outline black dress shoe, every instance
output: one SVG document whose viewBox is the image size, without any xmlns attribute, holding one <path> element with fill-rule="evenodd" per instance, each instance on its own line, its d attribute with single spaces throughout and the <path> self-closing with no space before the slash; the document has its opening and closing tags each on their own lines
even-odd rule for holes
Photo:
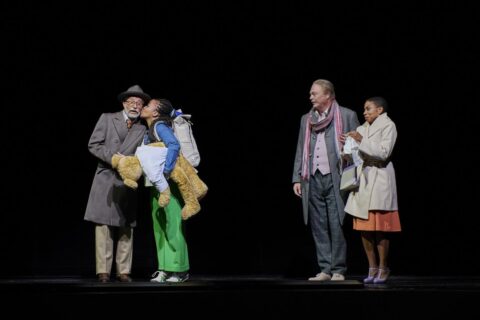
<svg viewBox="0 0 480 320">
<path fill-rule="evenodd" d="M 98 281 L 102 283 L 106 283 L 110 281 L 110 275 L 107 273 L 99 273 L 98 276 Z"/>
<path fill-rule="evenodd" d="M 131 282 L 133 281 L 131 277 L 127 274 L 121 274 L 117 276 L 118 281 L 123 282 Z"/>
</svg>

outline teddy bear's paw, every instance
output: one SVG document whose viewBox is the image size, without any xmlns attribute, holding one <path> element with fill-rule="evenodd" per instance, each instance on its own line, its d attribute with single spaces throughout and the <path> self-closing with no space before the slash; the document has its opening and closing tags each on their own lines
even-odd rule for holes
<svg viewBox="0 0 480 320">
<path fill-rule="evenodd" d="M 186 220 L 191 217 L 191 214 L 189 212 L 185 212 L 187 211 L 183 209 L 181 213 L 182 220 Z"/>
<path fill-rule="evenodd" d="M 161 208 L 163 208 L 167 206 L 169 204 L 170 200 L 170 194 L 166 194 L 162 193 L 159 196 L 158 203 Z"/>
<path fill-rule="evenodd" d="M 118 154 L 114 154 L 112 157 L 111 161 L 112 165 L 112 166 L 114 169 L 118 167 L 119 162 L 122 157 L 122 156 Z"/>
<path fill-rule="evenodd" d="M 127 187 L 134 189 L 137 189 L 138 187 L 138 183 L 135 181 L 130 179 L 126 179 L 125 178 L 124 183 Z"/>
<path fill-rule="evenodd" d="M 181 215 L 183 220 L 186 220 L 199 212 L 201 208 L 199 204 L 198 206 L 193 206 L 185 205 L 182 210 Z"/>
<path fill-rule="evenodd" d="M 194 185 L 194 190 L 198 200 L 200 200 L 207 194 L 208 188 L 206 184 L 202 182 L 200 184 Z"/>
</svg>

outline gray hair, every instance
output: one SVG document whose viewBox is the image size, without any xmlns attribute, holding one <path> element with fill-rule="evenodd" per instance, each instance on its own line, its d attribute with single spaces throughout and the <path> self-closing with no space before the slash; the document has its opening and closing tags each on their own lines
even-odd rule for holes
<svg viewBox="0 0 480 320">
<path fill-rule="evenodd" d="M 328 93 L 329 93 L 332 98 L 335 98 L 335 92 L 333 83 L 328 80 L 322 79 L 318 79 L 313 82 L 313 84 L 315 84 L 321 87 Z"/>
</svg>

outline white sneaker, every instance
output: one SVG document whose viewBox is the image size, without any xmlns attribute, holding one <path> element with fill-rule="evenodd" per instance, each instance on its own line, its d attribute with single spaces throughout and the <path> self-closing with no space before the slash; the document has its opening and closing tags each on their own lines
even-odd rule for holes
<svg viewBox="0 0 480 320">
<path fill-rule="evenodd" d="M 334 273 L 331 279 L 331 281 L 343 281 L 345 280 L 345 276 L 341 274 L 337 273 Z"/>
<path fill-rule="evenodd" d="M 189 278 L 189 274 L 187 273 L 173 273 L 171 276 L 166 279 L 166 282 L 173 283 L 178 283 L 187 281 Z"/>
<path fill-rule="evenodd" d="M 331 276 L 330 275 L 323 272 L 320 272 L 322 273 L 318 273 L 315 277 L 311 277 L 307 280 L 312 281 L 327 281 L 331 280 Z"/>
<path fill-rule="evenodd" d="M 166 272 L 162 271 L 157 271 L 152 274 L 152 279 L 149 281 L 154 282 L 164 283 L 166 281 L 168 274 Z"/>
</svg>

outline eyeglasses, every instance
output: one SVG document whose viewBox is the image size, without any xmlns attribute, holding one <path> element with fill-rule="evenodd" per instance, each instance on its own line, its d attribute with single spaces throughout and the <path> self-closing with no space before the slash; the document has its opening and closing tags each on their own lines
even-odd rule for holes
<svg viewBox="0 0 480 320">
<path fill-rule="evenodd" d="M 142 106 L 145 104 L 141 101 L 130 101 L 128 100 L 123 102 L 128 106 Z"/>
</svg>

